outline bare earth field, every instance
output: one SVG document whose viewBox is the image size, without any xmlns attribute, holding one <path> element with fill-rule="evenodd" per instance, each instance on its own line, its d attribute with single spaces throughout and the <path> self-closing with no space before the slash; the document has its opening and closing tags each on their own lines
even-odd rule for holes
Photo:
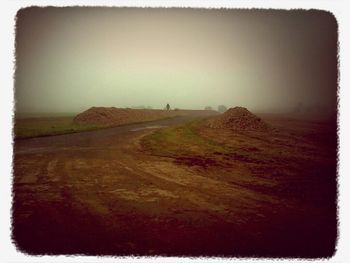
<svg viewBox="0 0 350 263">
<path fill-rule="evenodd" d="M 149 255 L 178 256 L 241 256 L 288 257 L 330 257 L 334 253 L 337 234 L 336 205 L 336 193 L 337 141 L 335 121 L 323 121 L 299 120 L 281 115 L 264 114 L 259 116 L 274 128 L 266 132 L 243 132 L 209 128 L 200 116 L 185 116 L 151 122 L 64 135 L 16 140 L 14 145 L 13 182 L 13 238 L 19 250 L 31 254 Z"/>
</svg>

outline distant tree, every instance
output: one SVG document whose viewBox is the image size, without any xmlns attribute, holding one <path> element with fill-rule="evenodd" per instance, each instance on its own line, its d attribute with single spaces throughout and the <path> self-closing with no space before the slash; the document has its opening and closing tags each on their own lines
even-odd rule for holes
<svg viewBox="0 0 350 263">
<path fill-rule="evenodd" d="M 166 106 L 166 110 L 170 110 L 170 107 L 169 102 Z"/>
<path fill-rule="evenodd" d="M 206 106 L 205 109 L 206 110 L 212 110 L 214 109 L 210 106 Z"/>
<path fill-rule="evenodd" d="M 221 113 L 225 112 L 227 109 L 228 108 L 224 105 L 219 105 L 218 107 L 218 111 Z"/>
</svg>

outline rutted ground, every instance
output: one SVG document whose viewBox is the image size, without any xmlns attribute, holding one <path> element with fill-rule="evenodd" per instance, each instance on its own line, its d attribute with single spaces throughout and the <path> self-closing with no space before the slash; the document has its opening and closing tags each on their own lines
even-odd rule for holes
<svg viewBox="0 0 350 263">
<path fill-rule="evenodd" d="M 20 249 L 30 253 L 63 253 L 168 255 L 301 256 L 328 256 L 333 252 L 336 233 L 335 208 L 335 142 L 326 140 L 334 137 L 334 130 L 321 123 L 295 122 L 286 126 L 284 120 L 271 119 L 271 123 L 285 128 L 272 135 L 228 133 L 222 132 L 219 138 L 211 129 L 203 129 L 200 123 L 157 130 L 148 129 L 107 136 L 92 140 L 89 136 L 83 141 L 66 142 L 62 139 L 60 147 L 53 147 L 49 150 L 23 151 L 15 152 L 14 165 L 14 237 Z M 300 130 L 291 129 L 300 124 Z"/>
</svg>

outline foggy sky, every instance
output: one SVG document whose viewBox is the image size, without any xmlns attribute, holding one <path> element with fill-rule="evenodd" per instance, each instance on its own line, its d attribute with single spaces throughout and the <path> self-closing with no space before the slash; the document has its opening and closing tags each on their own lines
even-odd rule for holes
<svg viewBox="0 0 350 263">
<path fill-rule="evenodd" d="M 15 88 L 16 110 L 22 112 L 56 111 L 63 112 L 84 110 L 92 106 L 104 106 L 127 107 L 142 105 L 163 108 L 167 102 L 173 107 L 201 109 L 208 105 L 215 107 L 220 104 L 228 106 L 244 106 L 252 110 L 275 109 L 293 107 L 296 103 L 330 105 L 336 105 L 337 73 L 337 25 L 333 15 L 320 11 L 227 10 L 181 9 L 94 8 L 74 7 L 70 8 L 29 8 L 19 11 L 17 18 L 16 39 L 16 61 Z"/>
</svg>

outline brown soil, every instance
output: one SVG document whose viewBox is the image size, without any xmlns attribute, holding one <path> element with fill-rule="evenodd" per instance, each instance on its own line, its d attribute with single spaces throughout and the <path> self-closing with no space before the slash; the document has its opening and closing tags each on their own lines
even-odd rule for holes
<svg viewBox="0 0 350 263">
<path fill-rule="evenodd" d="M 208 116 L 218 114 L 216 111 L 202 110 L 171 110 L 149 109 L 134 109 L 126 108 L 104 107 L 91 107 L 91 108 L 79 114 L 74 118 L 74 122 L 80 124 L 88 124 L 111 125 L 117 125 L 138 122 L 154 120 L 178 116 L 195 115 L 204 115 Z"/>
<path fill-rule="evenodd" d="M 82 133 L 15 141 L 13 169 L 13 238 L 19 250 L 32 254 L 53 254 L 202 256 L 301 257 L 330 257 L 334 254 L 337 234 L 336 207 L 336 128 L 334 124 L 289 120 L 269 117 L 266 121 L 279 129 L 280 133 L 233 132 L 228 129 L 210 129 L 199 125 L 194 132 L 200 136 L 231 148 L 229 152 L 206 153 L 194 147 L 192 139 L 180 146 L 196 154 L 175 158 L 155 156 L 144 151 L 141 142 L 154 131 L 146 129 L 130 132 L 131 127 L 125 126 Z"/>
<path fill-rule="evenodd" d="M 231 108 L 221 115 L 214 118 L 208 121 L 209 127 L 214 128 L 225 128 L 235 130 L 241 130 L 245 131 L 249 130 L 256 131 L 266 131 L 271 130 L 270 126 L 260 118 L 252 113 L 244 107 L 235 107 Z"/>
</svg>

